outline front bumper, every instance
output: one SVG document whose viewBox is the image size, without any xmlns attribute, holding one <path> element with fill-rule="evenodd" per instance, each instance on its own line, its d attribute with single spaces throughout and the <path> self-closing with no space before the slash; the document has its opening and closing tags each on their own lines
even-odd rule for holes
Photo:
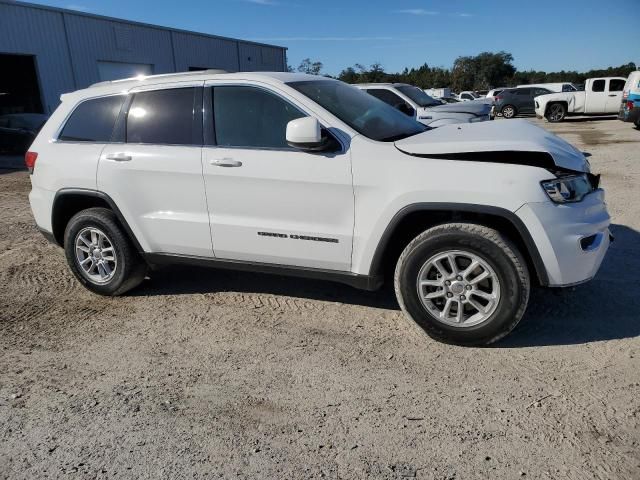
<svg viewBox="0 0 640 480">
<path fill-rule="evenodd" d="M 610 217 L 607 213 L 603 190 L 596 190 L 580 202 L 568 204 L 556 204 L 549 202 L 524 204 L 516 213 L 527 227 L 538 249 L 548 277 L 548 286 L 557 287 L 574 285 L 588 281 L 596 275 L 611 242 L 611 236 L 609 231 Z"/>
</svg>

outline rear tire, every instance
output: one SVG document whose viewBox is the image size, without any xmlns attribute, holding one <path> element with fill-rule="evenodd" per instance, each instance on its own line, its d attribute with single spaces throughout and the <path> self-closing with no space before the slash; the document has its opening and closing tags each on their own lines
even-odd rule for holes
<svg viewBox="0 0 640 480">
<path fill-rule="evenodd" d="M 468 223 L 450 223 L 434 227 L 417 236 L 405 249 L 398 260 L 394 278 L 395 292 L 400 305 L 407 318 L 432 338 L 448 343 L 469 346 L 487 345 L 497 341 L 512 331 L 521 319 L 527 307 L 530 289 L 529 273 L 524 259 L 515 246 L 498 231 L 484 226 Z M 451 257 L 457 268 L 451 268 Z M 435 270 L 429 270 L 435 264 Z"/>
<path fill-rule="evenodd" d="M 147 266 L 120 225 L 115 215 L 111 210 L 104 208 L 91 208 L 82 211 L 73 216 L 66 226 L 64 237 L 64 248 L 69 267 L 78 280 L 88 289 L 100 295 L 113 296 L 120 295 L 137 286 L 144 280 L 147 270 Z"/>
<path fill-rule="evenodd" d="M 502 117 L 508 119 L 514 118 L 517 114 L 517 109 L 512 105 L 506 105 L 501 110 Z"/>
<path fill-rule="evenodd" d="M 545 118 L 551 123 L 557 123 L 563 121 L 566 116 L 567 110 L 564 104 L 560 103 L 554 103 L 549 105 L 548 106 L 545 114 Z"/>
</svg>

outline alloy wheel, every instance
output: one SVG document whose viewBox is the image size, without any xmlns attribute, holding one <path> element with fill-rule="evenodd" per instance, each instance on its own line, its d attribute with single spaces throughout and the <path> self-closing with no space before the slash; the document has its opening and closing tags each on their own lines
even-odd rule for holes
<svg viewBox="0 0 640 480">
<path fill-rule="evenodd" d="M 427 260 L 418 273 L 417 284 L 418 295 L 423 305 L 430 314 L 439 321 L 447 325 L 462 328 L 479 325 L 489 319 L 498 306 L 500 298 L 500 282 L 495 272 L 487 262 L 476 254 L 460 250 L 451 250 L 436 254 Z"/>
<path fill-rule="evenodd" d="M 81 230 L 77 235 L 75 241 L 75 246 L 76 260 L 80 268 L 81 273 L 90 281 L 97 284 L 104 284 L 109 282 L 115 274 L 118 266 L 116 253 L 112 242 L 104 232 L 94 227 L 88 227 Z"/>
</svg>

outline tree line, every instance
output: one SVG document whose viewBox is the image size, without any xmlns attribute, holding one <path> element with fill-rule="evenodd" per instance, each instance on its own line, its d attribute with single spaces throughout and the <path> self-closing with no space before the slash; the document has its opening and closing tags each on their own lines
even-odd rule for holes
<svg viewBox="0 0 640 480">
<path fill-rule="evenodd" d="M 513 55 L 507 52 L 501 51 L 496 53 L 492 52 L 484 52 L 474 56 L 460 56 L 454 62 L 452 68 L 432 67 L 426 63 L 416 68 L 406 68 L 401 72 L 393 73 L 387 72 L 379 62 L 368 66 L 359 64 L 343 69 L 336 78 L 348 83 L 362 83 L 395 82 L 412 84 L 422 88 L 430 88 L 451 87 L 454 91 L 475 90 L 487 90 L 498 87 L 508 87 L 524 84 L 556 82 L 569 82 L 581 85 L 588 78 L 603 76 L 617 76 L 626 77 L 637 68 L 633 62 L 616 67 L 590 70 L 586 72 L 564 71 L 551 72 L 528 70 L 519 71 L 513 64 Z M 322 75 L 323 64 L 319 61 L 313 61 L 308 58 L 302 61 L 296 71 L 317 75 Z M 295 71 L 290 66 L 289 71 Z"/>
</svg>

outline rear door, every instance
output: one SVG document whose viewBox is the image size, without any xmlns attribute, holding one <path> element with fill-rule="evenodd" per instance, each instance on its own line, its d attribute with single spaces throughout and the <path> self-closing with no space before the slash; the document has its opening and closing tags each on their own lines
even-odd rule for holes
<svg viewBox="0 0 640 480">
<path fill-rule="evenodd" d="M 618 113 L 621 104 L 623 92 L 626 81 L 622 79 L 614 79 L 609 79 L 608 88 L 608 92 L 606 106 L 606 113 Z"/>
<path fill-rule="evenodd" d="M 534 105 L 532 96 L 533 88 L 519 88 L 513 92 L 515 95 L 515 100 L 518 113 L 523 114 L 529 114 L 533 113 L 534 109 Z"/>
<path fill-rule="evenodd" d="M 290 120 L 314 114 L 300 106 L 283 92 L 260 84 L 227 84 L 211 82 L 211 88 L 205 90 L 205 146 L 203 150 L 203 166 L 215 258 L 261 263 L 346 271 L 350 271 L 354 217 L 354 201 L 350 155 L 345 138 L 335 151 L 310 153 L 289 147 L 286 142 L 286 125 Z"/>
<path fill-rule="evenodd" d="M 586 96 L 585 113 L 593 114 L 606 112 L 608 96 L 608 79 L 594 79 L 586 92 Z"/>
<path fill-rule="evenodd" d="M 209 257 L 213 255 L 201 162 L 202 138 L 202 81 L 140 88 L 132 91 L 125 113 L 116 127 L 121 143 L 107 145 L 100 158 L 98 170 L 98 189 L 110 195 L 117 205 L 145 250 L 149 252 Z"/>
</svg>

